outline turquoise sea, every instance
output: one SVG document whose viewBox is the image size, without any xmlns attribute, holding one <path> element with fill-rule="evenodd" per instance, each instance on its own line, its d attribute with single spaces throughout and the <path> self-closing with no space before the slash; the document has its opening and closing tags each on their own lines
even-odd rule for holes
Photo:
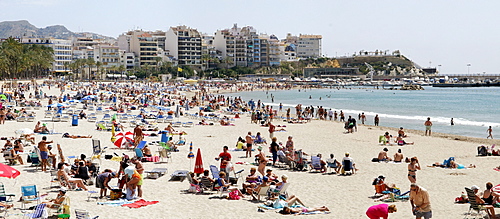
<svg viewBox="0 0 500 219">
<path fill-rule="evenodd" d="M 495 87 L 473 88 L 441 88 L 427 87 L 422 91 L 387 90 L 367 88 L 353 87 L 349 89 L 327 89 L 293 90 L 263 91 L 234 93 L 229 96 L 239 96 L 246 101 L 252 99 L 256 101 L 260 99 L 263 103 L 271 105 L 276 110 L 280 102 L 285 107 L 294 107 L 299 103 L 305 106 L 322 106 L 327 109 L 332 109 L 338 112 L 342 110 L 347 115 L 355 116 L 356 120 L 359 113 L 364 112 L 367 117 L 367 124 L 373 125 L 373 118 L 377 113 L 380 118 L 380 126 L 395 127 L 402 127 L 409 129 L 424 130 L 423 124 L 428 116 L 434 124 L 432 131 L 473 137 L 486 138 L 488 126 L 493 126 L 493 136 L 500 136 L 500 128 L 500 119 L 499 115 L 500 109 L 500 88 Z M 451 126 L 450 121 L 452 117 L 455 125 Z M 271 93 L 274 97 L 274 104 L 271 100 Z M 293 116 L 296 110 L 291 110 Z"/>
</svg>

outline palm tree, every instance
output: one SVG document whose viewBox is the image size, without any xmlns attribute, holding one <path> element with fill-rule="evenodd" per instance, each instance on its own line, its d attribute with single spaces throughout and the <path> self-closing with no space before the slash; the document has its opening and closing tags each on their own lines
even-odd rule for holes
<svg viewBox="0 0 500 219">
<path fill-rule="evenodd" d="M 126 69 L 124 65 L 120 65 L 119 67 L 118 65 L 118 71 L 121 72 L 121 76 L 123 79 L 123 74 Z"/>
<path fill-rule="evenodd" d="M 102 62 L 98 61 L 97 61 L 95 65 L 96 65 L 97 69 L 97 74 L 100 80 L 101 78 L 102 80 L 101 72 L 102 74 L 102 68 L 101 68 L 103 64 Z"/>
<path fill-rule="evenodd" d="M 227 56 L 222 60 L 222 64 L 223 62 L 226 66 L 224 67 L 227 69 L 229 69 L 229 65 L 234 63 L 234 61 L 232 57 Z"/>
<path fill-rule="evenodd" d="M 96 63 L 94 59 L 90 57 L 89 57 L 85 60 L 85 64 L 88 66 L 89 70 L 89 76 L 88 78 L 90 82 L 92 78 L 91 74 L 92 76 L 92 67 L 95 66 Z"/>
</svg>

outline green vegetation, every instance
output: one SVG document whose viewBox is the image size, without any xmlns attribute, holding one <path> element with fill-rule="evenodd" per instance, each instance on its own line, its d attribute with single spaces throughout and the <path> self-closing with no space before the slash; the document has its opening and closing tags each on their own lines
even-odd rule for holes
<svg viewBox="0 0 500 219">
<path fill-rule="evenodd" d="M 48 74 L 48 70 L 52 65 L 54 52 L 52 48 L 34 44 L 22 44 L 11 37 L 0 44 L 0 77 L 3 78 L 37 78 L 36 77 Z"/>
</svg>

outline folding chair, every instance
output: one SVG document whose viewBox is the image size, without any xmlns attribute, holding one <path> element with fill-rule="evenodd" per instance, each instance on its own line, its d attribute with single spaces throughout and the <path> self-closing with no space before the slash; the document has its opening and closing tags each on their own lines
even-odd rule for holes
<svg viewBox="0 0 500 219">
<path fill-rule="evenodd" d="M 104 151 L 101 147 L 100 140 L 96 139 L 92 139 L 93 148 L 93 152 L 91 160 L 92 162 L 94 159 L 98 159 L 100 164 L 101 160 L 101 155 Z"/>
<path fill-rule="evenodd" d="M 34 210 L 33 213 L 26 214 L 24 215 L 25 217 L 34 218 L 41 218 L 45 219 L 48 218 L 48 213 L 45 208 L 46 206 L 46 204 L 38 204 Z"/>
<path fill-rule="evenodd" d="M 148 141 L 143 141 L 139 142 L 139 144 L 134 148 L 138 149 L 142 149 L 141 150 L 146 146 L 147 142 Z"/>
<path fill-rule="evenodd" d="M 6 194 L 4 184 L 0 182 L 0 198 L 2 199 L 6 199 L 3 201 L 7 202 L 11 202 L 13 201 L 13 197 L 15 197 L 15 195 L 13 194 Z"/>
<path fill-rule="evenodd" d="M 36 185 L 29 185 L 27 186 L 23 186 L 21 187 L 22 197 L 22 209 L 26 209 L 26 203 L 29 203 L 36 200 L 38 205 L 40 201 L 39 193 L 37 190 Z"/>
</svg>

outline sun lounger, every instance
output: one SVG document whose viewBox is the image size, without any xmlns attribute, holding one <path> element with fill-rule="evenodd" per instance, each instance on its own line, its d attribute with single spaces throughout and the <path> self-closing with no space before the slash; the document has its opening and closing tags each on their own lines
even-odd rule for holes
<svg viewBox="0 0 500 219">
<path fill-rule="evenodd" d="M 145 171 L 145 173 L 148 175 L 145 177 L 152 179 L 156 179 L 166 174 L 167 170 L 168 172 L 167 168 L 154 168 L 154 169 L 149 171 Z"/>
<path fill-rule="evenodd" d="M 187 175 L 189 171 L 185 170 L 176 170 L 172 175 L 171 173 L 171 177 L 170 181 L 181 181 L 181 182 L 186 179 Z"/>
</svg>

